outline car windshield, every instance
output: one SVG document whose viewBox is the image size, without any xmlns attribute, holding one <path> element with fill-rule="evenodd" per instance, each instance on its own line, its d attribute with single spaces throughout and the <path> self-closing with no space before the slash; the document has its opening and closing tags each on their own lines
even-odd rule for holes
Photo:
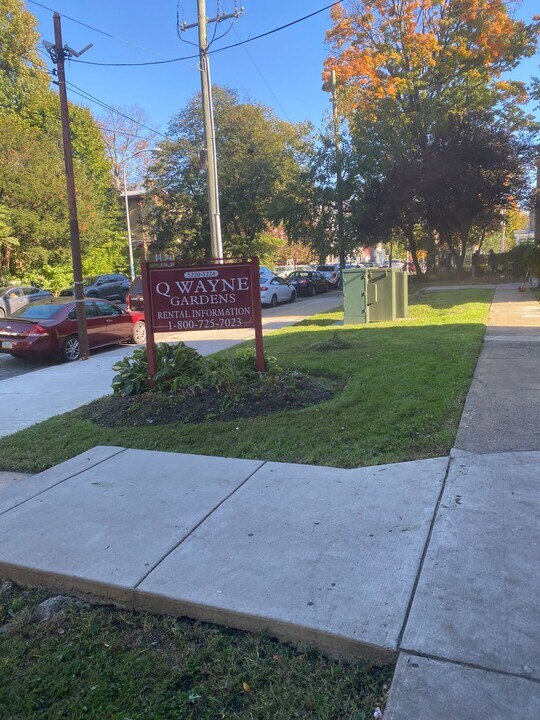
<svg viewBox="0 0 540 720">
<path fill-rule="evenodd" d="M 142 278 L 135 278 L 130 287 L 130 294 L 136 293 L 137 294 L 142 294 Z"/>
<path fill-rule="evenodd" d="M 0 295 L 2 295 L 10 289 L 12 289 L 8 286 L 6 287 L 0 287 Z"/>
<path fill-rule="evenodd" d="M 65 305 L 57 305 L 49 303 L 44 304 L 38 303 L 33 303 L 33 304 L 25 306 L 15 311 L 11 315 L 12 318 L 22 318 L 30 320 L 47 320 L 53 318 Z"/>
<path fill-rule="evenodd" d="M 328 265 L 324 265 L 322 266 L 318 266 L 317 270 L 320 271 L 335 271 L 335 270 L 334 266 Z"/>
</svg>

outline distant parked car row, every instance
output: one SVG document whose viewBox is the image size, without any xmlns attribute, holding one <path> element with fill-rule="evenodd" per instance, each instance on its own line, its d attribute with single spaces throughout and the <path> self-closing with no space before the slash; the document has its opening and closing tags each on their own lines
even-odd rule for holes
<svg viewBox="0 0 540 720">
<path fill-rule="evenodd" d="M 118 300 L 124 304 L 130 288 L 130 280 L 124 274 L 103 274 L 100 275 L 83 278 L 83 293 L 85 297 L 91 297 L 112 300 Z M 62 291 L 58 294 L 62 297 L 74 296 L 74 287 L 62 289 Z"/>
</svg>

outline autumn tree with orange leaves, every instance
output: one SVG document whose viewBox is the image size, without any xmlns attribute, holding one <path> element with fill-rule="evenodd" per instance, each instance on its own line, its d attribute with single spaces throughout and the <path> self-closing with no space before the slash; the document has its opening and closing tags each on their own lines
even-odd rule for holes
<svg viewBox="0 0 540 720">
<path fill-rule="evenodd" d="M 340 106 L 349 123 L 354 145 L 361 187 L 368 191 L 371 180 L 380 180 L 393 164 L 423 151 L 433 136 L 448 124 L 448 118 L 477 113 L 494 120 L 503 118 L 507 128 L 522 130 L 527 124 L 527 116 L 519 106 L 527 100 L 527 89 L 524 83 L 503 79 L 503 74 L 515 68 L 523 58 L 534 54 L 540 28 L 540 17 L 525 23 L 512 18 L 511 5 L 503 0 L 352 0 L 332 8 L 333 27 L 326 34 L 331 52 L 325 63 L 325 78 L 333 68 L 336 73 Z M 422 207 L 417 198 L 412 198 L 416 209 Z M 426 232 L 426 237 L 434 237 L 433 232 Z"/>
</svg>

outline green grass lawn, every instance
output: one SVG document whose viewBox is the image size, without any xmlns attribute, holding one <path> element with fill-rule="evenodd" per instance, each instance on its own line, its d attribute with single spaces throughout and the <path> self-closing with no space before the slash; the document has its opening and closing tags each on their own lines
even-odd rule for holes
<svg viewBox="0 0 540 720">
<path fill-rule="evenodd" d="M 47 621 L 39 621 L 35 613 L 38 603 L 48 595 L 38 591 L 26 591 L 4 584 L 0 590 L 0 630 L 9 621 L 12 629 L 0 633 L 0 715 L 3 720 L 185 720 L 366 720 L 373 717 L 375 706 L 383 707 L 392 671 L 392 666 L 374 667 L 364 662 L 343 663 L 330 660 L 315 652 L 300 652 L 269 638 L 192 621 L 130 612 L 107 607 L 71 607 Z"/>
<path fill-rule="evenodd" d="M 317 405 L 241 420 L 139 427 L 104 428 L 85 420 L 78 411 L 59 416 L 0 440 L 0 469 L 37 472 L 97 445 L 117 445 L 125 447 L 347 467 L 393 462 L 445 455 L 453 444 L 463 405 L 472 377 L 483 338 L 492 290 L 462 290 L 418 295 L 411 299 L 410 318 L 394 322 L 352 327 L 335 326 L 343 312 L 329 312 L 265 337 L 265 350 L 276 356 L 281 366 L 337 381 L 338 391 L 331 400 Z M 351 346 L 347 349 L 323 351 L 314 347 L 332 338 L 334 332 Z"/>
</svg>

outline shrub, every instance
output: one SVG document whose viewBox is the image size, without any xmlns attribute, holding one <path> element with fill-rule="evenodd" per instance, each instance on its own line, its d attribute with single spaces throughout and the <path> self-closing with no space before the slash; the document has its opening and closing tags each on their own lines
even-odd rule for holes
<svg viewBox="0 0 540 720">
<path fill-rule="evenodd" d="M 237 349 L 231 358 L 204 358 L 195 350 L 181 342 L 175 345 L 163 343 L 156 345 L 156 372 L 154 376 L 155 390 L 163 392 L 180 390 L 192 387 L 212 387 L 218 389 L 231 389 L 258 379 L 260 375 L 256 368 L 256 353 L 254 348 L 244 347 Z M 127 357 L 116 363 L 113 368 L 116 372 L 112 382 L 113 392 L 124 397 L 143 393 L 149 391 L 147 351 L 145 347 L 134 351 L 132 357 Z M 265 355 L 265 377 L 273 376 L 282 372 L 274 356 Z"/>
<path fill-rule="evenodd" d="M 530 249 L 530 245 L 517 245 L 505 253 L 497 253 L 497 263 L 501 272 L 509 274 L 515 277 L 521 277 L 525 276 L 527 269 L 526 261 L 525 259 L 527 251 Z"/>
<path fill-rule="evenodd" d="M 230 389 L 258 379 L 259 375 L 256 366 L 256 350 L 251 347 L 242 347 L 237 349 L 231 358 L 206 358 L 202 382 L 205 387 L 224 388 Z M 276 358 L 265 354 L 265 374 L 271 376 L 280 373 L 282 369 L 278 366 Z"/>
<path fill-rule="evenodd" d="M 203 359 L 197 351 L 181 342 L 175 345 L 160 343 L 156 345 L 156 372 L 154 376 L 155 389 L 159 391 L 174 391 L 195 385 L 203 370 Z M 136 349 L 131 357 L 127 357 L 116 363 L 113 368 L 117 373 L 114 377 L 112 383 L 113 393 L 125 396 L 140 394 L 149 390 L 148 375 L 148 361 L 146 348 Z"/>
<path fill-rule="evenodd" d="M 527 266 L 531 273 L 535 277 L 540 277 L 540 246 L 537 245 L 533 246 L 527 247 L 524 258 Z"/>
</svg>

